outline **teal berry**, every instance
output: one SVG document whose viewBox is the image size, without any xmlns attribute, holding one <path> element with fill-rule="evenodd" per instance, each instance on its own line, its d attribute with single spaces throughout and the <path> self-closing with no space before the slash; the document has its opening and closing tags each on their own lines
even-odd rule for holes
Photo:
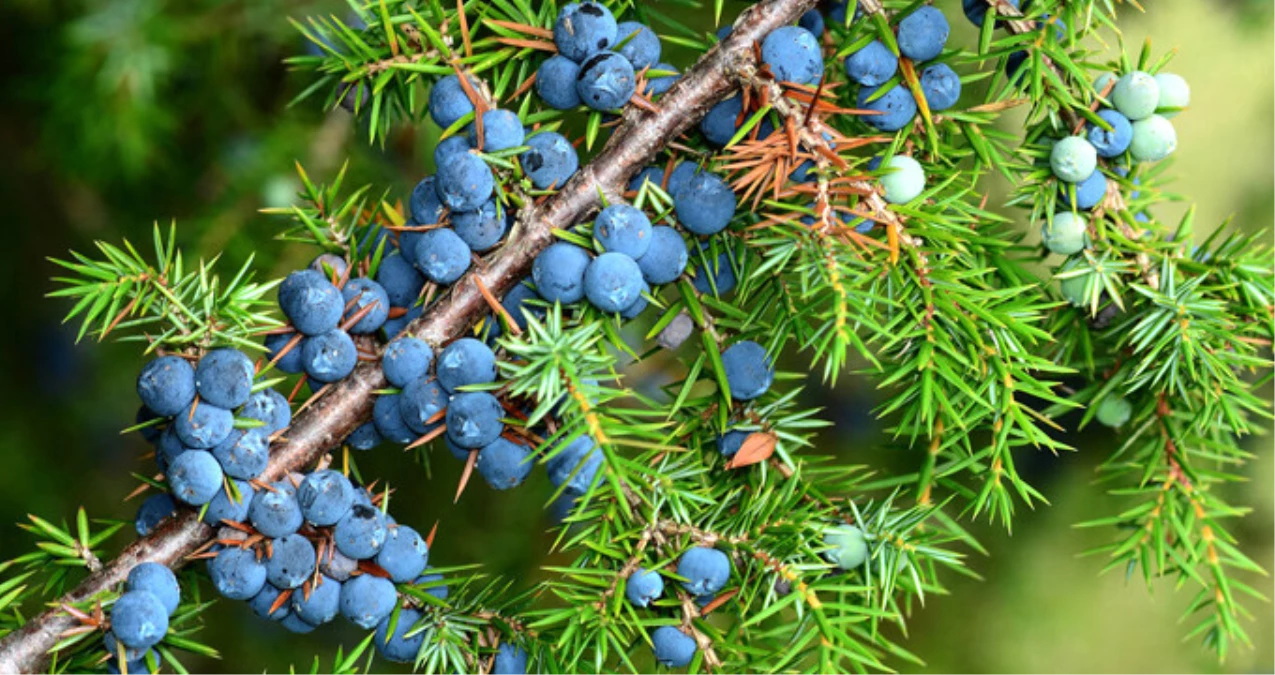
<svg viewBox="0 0 1275 675">
<path fill-rule="evenodd" d="M 1119 428 L 1128 422 L 1132 414 L 1132 404 L 1125 398 L 1114 393 L 1105 397 L 1098 405 L 1095 416 L 1101 424 L 1113 428 Z"/>
<path fill-rule="evenodd" d="M 1058 270 L 1056 276 L 1059 280 L 1061 294 L 1068 302 L 1077 307 L 1084 307 L 1090 305 L 1087 293 L 1089 283 L 1093 275 L 1087 264 L 1081 258 L 1069 258 Z"/>
<path fill-rule="evenodd" d="M 694 657 L 698 648 L 695 639 L 687 635 L 674 626 L 660 626 L 652 632 L 651 637 L 654 655 L 657 662 L 666 667 L 679 668 L 688 665 Z"/>
<path fill-rule="evenodd" d="M 1160 97 L 1159 85 L 1154 77 L 1144 71 L 1133 71 L 1122 76 L 1118 79 L 1111 94 L 1111 99 L 1116 109 L 1132 121 L 1145 119 L 1154 113 L 1159 103 Z"/>
<path fill-rule="evenodd" d="M 1144 162 L 1158 161 L 1167 157 L 1175 151 L 1177 144 L 1176 132 L 1171 122 L 1162 116 L 1154 114 L 1146 118 L 1137 121 L 1132 124 L 1132 140 L 1130 146 L 1130 153 L 1135 161 Z"/>
<path fill-rule="evenodd" d="M 1156 111 L 1164 118 L 1174 118 L 1180 110 L 1188 107 L 1190 103 L 1190 88 L 1185 79 L 1174 73 L 1161 72 L 1154 77 L 1159 89 L 1159 98 Z"/>
<path fill-rule="evenodd" d="M 902 204 L 910 202 L 917 197 L 924 191 L 926 180 L 926 174 L 920 163 L 910 156 L 900 155 L 894 155 L 886 165 L 887 171 L 881 178 L 885 201 L 894 204 Z"/>
<path fill-rule="evenodd" d="M 1108 72 L 1103 72 L 1095 79 L 1093 85 L 1095 92 L 1101 95 L 1106 88 L 1110 85 L 1113 85 L 1118 79 L 1114 73 Z M 1110 98 L 1111 92 L 1107 92 L 1107 98 Z"/>
<path fill-rule="evenodd" d="M 1051 252 L 1063 255 L 1070 255 L 1080 252 L 1089 246 L 1088 227 L 1087 219 L 1071 211 L 1061 211 L 1055 213 L 1051 223 L 1047 221 L 1042 227 L 1042 242 Z"/>
<path fill-rule="evenodd" d="M 1089 177 L 1097 167 L 1097 152 L 1093 145 L 1087 140 L 1080 136 L 1068 136 L 1055 143 L 1050 153 L 1050 164 L 1053 172 L 1059 179 L 1073 183 L 1079 182 Z"/>
<path fill-rule="evenodd" d="M 827 529 L 824 535 L 824 544 L 829 548 L 824 554 L 826 559 L 840 570 L 847 571 L 857 568 L 863 564 L 869 557 L 869 549 L 863 532 L 859 527 L 842 523 Z"/>
</svg>

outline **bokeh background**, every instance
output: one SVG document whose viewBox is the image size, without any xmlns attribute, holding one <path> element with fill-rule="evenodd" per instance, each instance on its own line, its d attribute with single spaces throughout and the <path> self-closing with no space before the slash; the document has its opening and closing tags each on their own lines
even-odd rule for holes
<svg viewBox="0 0 1275 675">
<path fill-rule="evenodd" d="M 286 105 L 307 83 L 280 63 L 305 47 L 284 18 L 343 11 L 337 0 L 6 0 L 0 9 L 0 197 L 5 223 L 0 267 L 9 315 L 0 340 L 0 559 L 25 551 L 30 540 L 11 524 L 34 512 L 50 519 L 69 518 L 81 504 L 96 517 L 130 519 L 137 505 L 120 501 L 137 484 L 128 473 L 147 470 L 140 438 L 119 435 L 134 413 L 133 380 L 142 360 L 131 345 L 75 344 L 73 329 L 59 324 L 67 305 L 44 298 L 54 267 L 45 258 L 90 248 L 94 239 L 147 241 L 152 222 L 176 220 L 180 245 L 190 254 L 221 255 L 234 266 L 255 252 L 262 277 L 279 277 L 308 260 L 312 251 L 270 242 L 279 225 L 257 209 L 289 202 L 296 187 L 291 166 L 298 159 L 317 177 L 329 177 L 349 158 L 355 183 L 374 182 L 404 193 L 429 167 L 431 129 L 404 130 L 382 148 L 368 148 L 363 131 L 347 114 Z M 916 611 L 906 643 L 934 671 L 1187 671 L 1272 672 L 1272 607 L 1252 605 L 1254 646 L 1220 665 L 1194 643 L 1182 643 L 1179 616 L 1188 599 L 1163 582 L 1150 593 L 1138 582 L 1099 573 L 1103 561 L 1077 555 L 1111 535 L 1107 531 L 1073 529 L 1073 523 L 1114 512 L 1119 506 L 1092 484 L 1095 464 L 1112 448 L 1113 437 L 1100 429 L 1071 439 L 1078 453 L 1032 461 L 1031 473 L 1053 506 L 1020 514 L 1011 536 L 998 527 L 971 525 L 991 554 L 968 561 L 984 581 L 951 578 L 951 593 Z M 1143 14 L 1122 3 L 1120 23 L 1129 46 L 1153 35 L 1156 52 L 1179 49 L 1172 68 L 1193 85 L 1193 108 L 1174 120 L 1180 139 L 1173 189 L 1197 201 L 1197 223 L 1214 224 L 1233 214 L 1238 227 L 1254 231 L 1272 226 L 1273 207 L 1273 11 L 1269 0 L 1156 0 Z M 550 489 L 540 472 L 520 491 L 495 495 L 476 482 L 457 507 L 449 503 L 460 468 L 448 460 L 414 473 L 399 454 L 384 450 L 359 460 L 366 475 L 396 476 L 395 514 L 423 530 L 440 521 L 433 559 L 438 564 L 486 563 L 490 571 L 530 582 L 545 561 L 544 504 Z M 308 667 L 314 653 L 328 655 L 335 640 L 355 644 L 357 633 L 332 627 L 306 637 L 289 636 L 236 603 L 220 603 L 209 612 L 205 639 L 223 651 L 225 663 L 191 660 L 192 670 L 273 671 Z M 892 471 L 916 465 L 919 454 L 878 449 L 870 411 L 876 396 L 869 381 L 848 378 L 835 391 L 811 381 L 808 395 L 838 426 L 823 437 L 824 450 Z M 1257 459 L 1232 499 L 1254 509 L 1235 529 L 1245 550 L 1268 570 L 1272 565 L 1273 470 L 1270 437 L 1250 440 Z M 953 42 L 975 38 L 954 0 L 939 0 L 954 25 Z M 708 31 L 714 26 L 710 10 L 677 9 L 684 21 Z M 1171 222 L 1188 204 L 1158 206 L 1157 218 Z M 1248 580 L 1273 597 L 1270 578 Z M 692 55 L 674 53 L 674 64 L 688 65 Z M 727 3 L 730 18 L 742 3 Z"/>
</svg>

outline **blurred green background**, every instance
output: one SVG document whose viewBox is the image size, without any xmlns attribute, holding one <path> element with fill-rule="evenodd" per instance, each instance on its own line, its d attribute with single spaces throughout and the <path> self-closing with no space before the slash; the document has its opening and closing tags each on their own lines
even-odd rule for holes
<svg viewBox="0 0 1275 675">
<path fill-rule="evenodd" d="M 347 114 L 286 105 L 306 83 L 280 62 L 305 47 L 284 18 L 343 10 L 336 0 L 9 0 L 0 6 L 0 102 L 0 194 L 11 232 L 1 267 L 14 321 L 0 336 L 0 365 L 9 384 L 0 391 L 0 523 L 14 523 L 29 513 L 68 519 L 81 504 L 97 517 L 130 519 L 137 505 L 120 501 L 136 484 L 129 471 L 148 471 L 141 438 L 120 436 L 136 408 L 131 386 L 141 359 L 130 345 L 74 344 L 74 332 L 59 323 L 67 305 L 44 299 L 54 270 L 45 257 L 89 249 L 94 239 L 146 241 L 153 221 L 176 219 L 180 243 L 189 254 L 221 254 L 233 266 L 255 252 L 262 277 L 278 277 L 307 261 L 313 252 L 270 242 L 278 224 L 256 210 L 288 201 L 296 187 L 291 164 L 300 159 L 315 177 L 326 178 L 350 158 L 354 182 L 393 186 L 401 196 L 428 169 L 429 132 L 404 130 L 382 148 L 369 148 L 357 124 Z M 1059 459 L 1036 457 L 1029 471 L 1054 506 L 1019 515 L 1012 537 L 997 527 L 972 526 L 992 555 L 969 560 L 984 582 L 952 578 L 952 592 L 916 612 L 906 644 L 934 671 L 1272 671 L 1272 607 L 1252 605 L 1254 650 L 1239 650 L 1221 667 L 1194 643 L 1182 643 L 1179 615 L 1189 598 L 1160 583 L 1152 593 L 1115 575 L 1097 576 L 1103 561 L 1076 554 L 1109 538 L 1110 532 L 1072 529 L 1074 522 L 1115 512 L 1119 506 L 1092 484 L 1094 466 L 1113 446 L 1109 433 L 1094 431 L 1072 439 L 1079 452 Z M 1180 139 L 1173 189 L 1198 201 L 1198 223 L 1214 224 L 1233 214 L 1244 229 L 1269 228 L 1275 211 L 1272 157 L 1275 81 L 1271 2 L 1264 0 L 1209 2 L 1158 0 L 1144 16 L 1125 6 L 1121 24 L 1129 46 L 1154 35 L 1156 51 L 1180 49 L 1172 67 L 1193 85 L 1193 108 L 1174 120 Z M 439 461 L 429 473 L 404 470 L 405 458 L 385 449 L 359 459 L 365 475 L 396 476 L 395 514 L 425 532 L 438 520 L 435 564 L 486 563 L 491 571 L 528 581 L 544 561 L 547 484 L 540 472 L 521 490 L 497 495 L 474 483 L 457 507 L 450 504 L 459 466 Z M 352 645 L 359 635 L 345 628 L 326 628 L 306 637 L 292 637 L 235 603 L 217 603 L 204 638 L 223 651 L 225 663 L 191 661 L 192 670 L 286 670 L 291 663 L 306 668 L 313 653 L 328 655 L 335 639 Z M 874 450 L 872 384 L 851 377 L 833 392 L 812 381 L 808 396 L 839 425 L 825 436 L 824 450 L 896 471 L 915 466 L 920 454 Z M 1268 570 L 1272 568 L 1273 465 L 1269 437 L 1251 440 L 1253 480 L 1235 490 L 1234 500 L 1255 510 L 1235 528 L 1246 551 Z M 27 549 L 27 536 L 10 526 L 0 529 L 0 559 Z M 941 0 L 954 25 L 954 39 L 973 45 L 973 33 L 953 0 Z M 1169 222 L 1186 208 L 1186 203 L 1157 207 L 1157 218 Z M 687 20 L 711 30 L 710 11 Z M 1247 580 L 1274 597 L 1270 579 Z M 674 64 L 689 65 L 690 54 L 674 54 Z"/>
</svg>

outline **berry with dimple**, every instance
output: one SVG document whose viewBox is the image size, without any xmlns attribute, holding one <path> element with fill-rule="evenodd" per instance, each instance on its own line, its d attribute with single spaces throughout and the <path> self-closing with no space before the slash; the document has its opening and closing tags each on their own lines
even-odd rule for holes
<svg viewBox="0 0 1275 675">
<path fill-rule="evenodd" d="M 1129 151 L 1135 161 L 1144 162 L 1158 161 L 1173 153 L 1177 145 L 1176 131 L 1171 122 L 1162 116 L 1154 114 L 1146 118 L 1133 122 L 1132 127 L 1132 135 Z"/>
<path fill-rule="evenodd" d="M 608 252 L 600 255 L 591 262 L 586 270 L 584 286 L 586 296 L 593 305 L 604 312 L 613 313 L 618 312 L 632 305 L 641 293 L 643 281 L 642 273 L 637 263 L 630 257 L 622 253 Z"/>
<path fill-rule="evenodd" d="M 861 118 L 866 124 L 883 131 L 897 131 L 912 121 L 917 111 L 915 99 L 907 89 L 896 84 L 878 98 L 869 100 L 877 92 L 879 87 L 862 87 L 858 93 L 856 107 L 881 114 L 865 115 Z"/>
<path fill-rule="evenodd" d="M 520 156 L 520 164 L 527 177 L 537 189 L 561 188 L 579 168 L 579 159 L 575 149 L 567 139 L 560 134 L 550 131 L 540 133 L 527 140 L 528 150 Z"/>
<path fill-rule="evenodd" d="M 547 461 L 546 467 L 550 481 L 556 487 L 566 486 L 566 491 L 575 494 L 583 494 L 588 491 L 604 461 L 603 455 L 592 438 L 586 434 L 578 437 Z"/>
<path fill-rule="evenodd" d="M 454 396 L 447 410 L 446 416 L 447 434 L 458 446 L 472 449 L 481 448 L 493 442 L 503 432 L 504 426 L 501 420 L 503 409 L 498 400 L 488 392 L 463 392 Z"/>
<path fill-rule="evenodd" d="M 233 495 L 224 484 L 209 502 L 203 516 L 204 522 L 214 526 L 219 524 L 223 521 L 242 522 L 248 519 L 249 508 L 254 497 L 254 491 L 252 485 L 245 481 L 231 479 L 230 483 L 234 485 L 235 491 Z"/>
<path fill-rule="evenodd" d="M 168 613 L 161 600 L 150 592 L 133 590 L 124 593 L 111 608 L 110 617 L 111 629 L 117 640 L 130 649 L 144 650 L 160 642 L 168 630 Z"/>
<path fill-rule="evenodd" d="M 717 233 L 726 227 L 735 214 L 736 204 L 736 196 L 728 184 L 715 174 L 702 172 L 690 179 L 685 186 L 674 195 L 674 207 L 679 223 L 695 234 L 706 236 Z"/>
<path fill-rule="evenodd" d="M 638 567 L 627 580 L 625 595 L 629 602 L 638 607 L 646 607 L 662 595 L 664 588 L 664 582 L 662 576 L 657 572 Z"/>
<path fill-rule="evenodd" d="M 261 591 L 249 600 L 249 606 L 258 617 L 273 621 L 280 621 L 290 615 L 291 611 L 290 603 L 286 601 L 280 603 L 278 608 L 271 612 L 271 608 L 274 607 L 282 591 L 268 583 L 262 587 Z"/>
<path fill-rule="evenodd" d="M 1061 211 L 1054 214 L 1052 223 L 1046 222 L 1042 227 L 1042 243 L 1052 252 L 1064 255 L 1075 254 L 1089 246 L 1089 239 L 1087 229 L 1088 224 L 1085 218 L 1070 211 Z"/>
<path fill-rule="evenodd" d="M 688 665 L 693 659 L 698 648 L 695 639 L 687 635 L 674 626 L 660 626 L 653 631 L 651 635 L 654 656 L 657 662 L 666 667 L 679 668 Z"/>
<path fill-rule="evenodd" d="M 196 388 L 201 400 L 223 408 L 232 409 L 243 405 L 251 393 L 254 370 L 253 362 L 243 353 L 235 349 L 221 348 L 210 351 L 203 356 L 195 370 L 195 380 Z"/>
<path fill-rule="evenodd" d="M 1069 136 L 1056 142 L 1051 150 L 1050 163 L 1052 171 L 1059 179 L 1074 183 L 1082 181 L 1090 176 L 1097 167 L 1097 152 L 1093 145 L 1082 136 Z"/>
<path fill-rule="evenodd" d="M 817 39 L 811 32 L 799 26 L 784 26 L 773 31 L 763 40 L 761 52 L 763 62 L 768 65 L 776 80 L 804 85 L 816 85 L 823 75 L 823 64 L 820 47 Z"/>
<path fill-rule="evenodd" d="M 577 91 L 583 103 L 590 108 L 604 111 L 622 108 L 634 94 L 636 85 L 636 76 L 633 65 L 621 55 L 608 51 L 602 51 L 592 55 L 582 63 L 576 81 Z"/>
<path fill-rule="evenodd" d="M 906 57 L 918 62 L 931 60 L 941 53 L 950 32 L 950 26 L 942 11 L 932 6 L 922 6 L 899 22 L 897 40 L 900 52 Z"/>
<path fill-rule="evenodd" d="M 1068 188 L 1075 189 L 1075 208 L 1088 210 L 1092 208 L 1104 199 L 1107 189 L 1107 179 L 1101 171 L 1095 170 L 1090 177 L 1076 184 L 1060 183 L 1060 196 L 1065 207 L 1070 208 L 1072 204 Z"/>
<path fill-rule="evenodd" d="M 686 579 L 682 584 L 687 591 L 694 595 L 715 594 L 723 588 L 729 579 L 731 571 L 731 565 L 728 555 L 714 548 L 704 547 L 693 547 L 684 553 L 678 563 L 677 574 Z"/>
<path fill-rule="evenodd" d="M 462 276 L 469 268 L 471 261 L 471 251 L 464 241 L 451 228 L 439 228 L 423 233 L 416 245 L 416 265 L 428 280 L 440 284 L 451 284 Z"/>
<path fill-rule="evenodd" d="M 642 211 L 628 204 L 613 204 L 603 209 L 595 220 L 593 233 L 605 250 L 623 254 L 633 259 L 638 259 L 649 249 L 650 245 L 652 227 L 649 219 Z"/>
<path fill-rule="evenodd" d="M 583 248 L 567 242 L 556 242 L 537 255 L 533 264 L 532 277 L 539 295 L 549 302 L 557 302 L 568 304 L 581 300 L 584 296 L 584 278 L 587 267 L 591 261 L 588 253 Z"/>
<path fill-rule="evenodd" d="M 490 383 L 495 381 L 497 375 L 495 355 L 490 348 L 477 339 L 466 337 L 452 342 L 440 353 L 436 369 L 438 382 L 448 391 L 453 392 L 465 385 Z"/>
<path fill-rule="evenodd" d="M 742 97 L 734 95 L 715 104 L 702 119 L 700 123 L 700 128 L 708 142 L 719 147 L 724 146 L 731 140 L 739 128 L 743 108 Z M 671 195 L 675 192 L 671 187 L 667 190 Z"/>
<path fill-rule="evenodd" d="M 495 180 L 490 166 L 479 156 L 472 154 L 455 155 L 448 163 L 437 168 L 436 187 L 439 197 L 446 206 L 454 211 L 467 211 L 477 209 L 493 196 L 495 185 Z"/>
<path fill-rule="evenodd" d="M 438 426 L 439 420 L 431 421 L 448 406 L 449 398 L 447 393 L 436 379 L 422 378 L 409 383 L 398 398 L 399 410 L 403 422 L 416 434 L 423 435 L 428 433 Z"/>
<path fill-rule="evenodd" d="M 270 489 L 262 489 L 257 491 L 249 508 L 249 521 L 262 535 L 273 538 L 282 537 L 296 532 L 303 522 L 303 516 L 296 498 L 296 489 L 287 478 L 271 484 Z"/>
<path fill-rule="evenodd" d="M 543 62 L 537 71 L 535 86 L 538 94 L 552 109 L 569 110 L 581 105 L 581 101 L 576 84 L 580 69 L 578 63 L 560 54 L 556 54 Z"/>
<path fill-rule="evenodd" d="M 209 502 L 221 487 L 223 478 L 223 471 L 216 459 L 210 453 L 200 450 L 188 450 L 177 457 L 171 462 L 165 475 L 170 489 L 175 497 L 185 503 L 194 506 L 201 506 Z"/>
<path fill-rule="evenodd" d="M 868 559 L 869 551 L 863 531 L 857 526 L 842 523 L 826 529 L 823 540 L 827 549 L 824 553 L 825 558 L 836 567 L 844 571 L 848 571 L 859 567 Z"/>
<path fill-rule="evenodd" d="M 173 426 L 176 436 L 186 447 L 198 449 L 212 448 L 226 438 L 232 432 L 234 415 L 231 411 L 205 402 L 196 402 L 178 414 L 174 419 Z"/>
<path fill-rule="evenodd" d="M 271 584 L 281 589 L 296 589 L 314 573 L 317 561 L 314 545 L 304 536 L 293 533 L 271 541 L 270 554 L 265 560 L 267 579 Z"/>
<path fill-rule="evenodd" d="M 185 359 L 172 355 L 158 357 L 144 365 L 138 377 L 137 392 L 144 405 L 158 415 L 166 417 L 176 415 L 189 406 L 196 394 L 195 371 Z"/>
<path fill-rule="evenodd" d="M 1115 394 L 1109 394 L 1099 402 L 1095 415 L 1099 422 L 1107 427 L 1119 428 L 1128 422 L 1132 414 L 1132 405 L 1125 397 Z"/>
<path fill-rule="evenodd" d="M 669 283 L 677 279 L 686 268 L 689 256 L 685 242 L 677 231 L 670 227 L 661 225 L 652 228 L 650 248 L 637 262 L 645 280 L 654 285 Z"/>
<path fill-rule="evenodd" d="M 354 303 L 346 313 L 344 320 L 348 320 L 368 307 L 373 307 L 362 318 L 348 328 L 348 332 L 355 334 L 368 334 L 379 330 L 388 317 L 390 303 L 386 291 L 379 283 L 367 278 L 356 278 L 348 281 L 342 290 L 343 298 L 347 304 L 354 300 Z"/>
<path fill-rule="evenodd" d="M 607 49 L 616 44 L 618 37 L 618 25 L 612 13 L 602 4 L 595 2 L 570 3 L 560 10 L 553 29 L 553 37 L 559 53 L 576 62 L 581 62 L 597 51 Z"/>
<path fill-rule="evenodd" d="M 732 398 L 739 401 L 753 400 L 766 392 L 773 381 L 774 375 L 773 367 L 763 347 L 752 341 L 744 340 L 733 345 L 722 353 L 721 359 Z"/>
<path fill-rule="evenodd" d="M 262 421 L 265 425 L 260 428 L 268 435 L 285 428 L 291 423 L 291 408 L 286 398 L 275 389 L 266 388 L 252 394 L 238 413 L 238 417 Z"/>
<path fill-rule="evenodd" d="M 269 458 L 269 444 L 267 434 L 261 428 L 245 430 L 235 430 L 224 440 L 212 449 L 212 455 L 220 465 L 226 475 L 240 480 L 251 480 L 258 477 L 268 464 Z"/>
<path fill-rule="evenodd" d="M 307 588 L 299 588 L 291 595 L 292 610 L 299 618 L 313 625 L 319 625 L 330 622 L 337 614 L 339 610 L 339 603 L 342 593 L 342 583 L 321 574 L 316 577 L 317 581 Z"/>
<path fill-rule="evenodd" d="M 487 153 L 502 151 L 522 145 L 525 137 L 525 132 L 522 122 L 514 112 L 503 109 L 490 109 L 482 115 L 483 129 L 483 143 L 480 149 Z M 478 148 L 477 125 L 471 125 L 468 134 L 468 141 L 471 146 Z"/>
<path fill-rule="evenodd" d="M 941 111 L 952 107 L 959 99 L 961 92 L 961 82 L 959 77 L 951 67 L 944 63 L 940 63 L 926 68 L 921 75 L 920 82 L 923 94 L 931 111 Z"/>
<path fill-rule="evenodd" d="M 218 552 L 216 556 L 208 560 L 207 567 L 210 578 L 218 593 L 230 600 L 247 600 L 258 594 L 266 583 L 266 568 L 264 563 L 257 560 L 254 550 L 235 547 L 227 547 Z"/>
<path fill-rule="evenodd" d="M 849 55 L 844 62 L 844 67 L 849 78 L 865 86 L 878 86 L 885 83 L 893 77 L 898 67 L 898 57 L 892 52 L 880 40 L 874 40 L 863 47 Z"/>
<path fill-rule="evenodd" d="M 153 562 L 143 562 L 132 568 L 127 577 L 125 587 L 126 591 L 142 591 L 150 593 L 160 601 L 169 615 L 175 612 L 180 602 L 180 587 L 174 574 L 167 566 Z"/>
<path fill-rule="evenodd" d="M 373 406 L 373 423 L 377 431 L 385 438 L 393 442 L 403 444 L 409 443 L 416 439 L 415 435 L 402 417 L 400 403 L 400 394 L 381 394 L 376 397 Z"/>
<path fill-rule="evenodd" d="M 425 282 L 424 278 L 411 262 L 400 253 L 393 253 L 383 258 L 377 272 L 376 280 L 384 288 L 393 307 L 409 307 L 416 301 Z"/>
<path fill-rule="evenodd" d="M 1188 107 L 1190 103 L 1190 88 L 1185 79 L 1174 73 L 1161 72 L 1154 76 L 1159 89 L 1159 97 L 1157 105 L 1157 112 L 1166 119 L 1175 117 L 1181 109 Z"/>
<path fill-rule="evenodd" d="M 358 352 L 352 338 L 344 330 L 335 330 L 322 334 L 305 338 L 302 342 L 302 359 L 306 374 L 313 380 L 322 383 L 336 382 L 348 376 L 354 369 L 357 364 Z"/>
<path fill-rule="evenodd" d="M 506 490 L 520 485 L 531 472 L 534 463 L 528 460 L 531 453 L 525 445 L 502 438 L 498 438 L 480 450 L 476 462 L 476 468 L 491 488 L 498 490 Z"/>
<path fill-rule="evenodd" d="M 718 436 L 716 443 L 719 453 L 725 457 L 733 457 L 739 450 L 747 439 L 753 432 L 744 430 L 737 430 L 733 429 L 727 431 L 723 434 Z"/>
<path fill-rule="evenodd" d="M 1087 125 L 1086 137 L 1094 148 L 1098 156 L 1105 158 L 1113 158 L 1119 156 L 1127 150 L 1132 140 L 1133 133 L 1130 120 L 1116 110 L 1104 108 L 1098 111 L 1097 115 L 1111 126 L 1110 130 L 1105 129 L 1091 122 Z"/>
<path fill-rule="evenodd" d="M 894 204 L 901 204 L 909 202 L 916 198 L 925 190 L 926 175 L 922 166 L 914 158 L 904 155 L 896 155 L 891 157 L 886 166 L 887 171 L 881 178 L 885 201 Z"/>
<path fill-rule="evenodd" d="M 525 675 L 528 659 L 528 653 L 518 645 L 505 642 L 500 644 L 494 657 L 491 675 Z"/>
<path fill-rule="evenodd" d="M 320 273 L 309 269 L 292 272 L 279 286 L 279 304 L 282 311 L 297 330 L 307 335 L 316 335 L 325 333 L 338 327 L 344 308 L 344 303 L 340 290 Z"/>
<path fill-rule="evenodd" d="M 407 635 L 424 616 L 418 609 L 405 608 L 399 612 L 392 633 L 389 628 L 393 615 L 384 618 L 377 627 L 373 643 L 378 652 L 389 661 L 401 663 L 413 663 L 422 646 L 425 637 L 424 632 L 417 632 L 408 638 Z"/>
<path fill-rule="evenodd" d="M 294 346 L 281 358 L 276 361 L 276 357 L 291 340 L 295 334 L 291 333 L 281 333 L 267 336 L 264 342 L 268 359 L 276 362 L 274 367 L 285 373 L 294 374 L 302 372 L 303 368 L 299 345 Z"/>
<path fill-rule="evenodd" d="M 451 126 L 468 114 L 474 112 L 474 107 L 463 87 L 457 75 L 453 74 L 444 77 L 434 84 L 429 93 L 428 104 L 429 114 L 436 124 L 445 129 Z"/>
<path fill-rule="evenodd" d="M 309 473 L 297 489 L 297 499 L 305 519 L 317 526 L 324 527 L 334 525 L 346 514 L 352 505 L 354 489 L 348 478 L 339 472 L 328 469 Z"/>
<path fill-rule="evenodd" d="M 483 204 L 479 209 L 472 211 L 464 211 L 451 214 L 451 226 L 456 235 L 473 251 L 481 253 L 494 247 L 504 235 L 510 222 L 511 213 L 500 206 L 496 200 L 492 199 Z"/>
<path fill-rule="evenodd" d="M 652 29 L 647 26 L 635 21 L 628 21 L 618 24 L 617 29 L 616 51 L 633 65 L 632 66 L 636 71 L 658 63 L 661 53 L 661 45 L 658 37 Z"/>
<path fill-rule="evenodd" d="M 382 370 L 390 384 L 399 388 L 405 387 L 413 381 L 427 376 L 434 356 L 431 347 L 422 340 L 411 337 L 400 337 L 391 341 L 386 348 L 381 363 Z"/>
<path fill-rule="evenodd" d="M 169 494 L 155 494 L 148 498 L 141 504 L 135 517 L 135 529 L 139 536 L 146 536 L 164 519 L 175 512 L 177 506 Z"/>
<path fill-rule="evenodd" d="M 1153 114 L 1159 104 L 1160 96 L 1159 85 L 1153 76 L 1143 71 L 1134 71 L 1123 75 L 1117 81 L 1110 95 L 1110 99 L 1118 111 L 1132 121 L 1142 120 Z"/>
<path fill-rule="evenodd" d="M 384 544 L 388 533 L 385 517 L 381 511 L 371 506 L 355 503 L 334 529 L 333 538 L 337 549 L 343 554 L 353 559 L 359 560 L 373 558 Z"/>
<path fill-rule="evenodd" d="M 391 580 L 367 574 L 362 574 L 351 578 L 342 585 L 340 600 L 340 612 L 347 620 L 364 629 L 373 629 L 392 612 L 398 600 L 397 590 Z"/>
<path fill-rule="evenodd" d="M 399 525 L 390 527 L 384 544 L 376 555 L 376 563 L 387 572 L 395 583 L 407 583 L 419 575 L 425 568 L 428 558 L 428 546 L 416 531 L 408 526 Z"/>
</svg>

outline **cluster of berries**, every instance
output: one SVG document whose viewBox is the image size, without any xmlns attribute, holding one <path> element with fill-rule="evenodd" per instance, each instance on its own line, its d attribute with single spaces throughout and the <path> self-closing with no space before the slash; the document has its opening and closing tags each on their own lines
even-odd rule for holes
<svg viewBox="0 0 1275 675">
<path fill-rule="evenodd" d="M 1052 252 L 1064 255 L 1073 255 L 1089 247 L 1088 222 L 1077 210 L 1089 210 L 1099 205 L 1107 195 L 1108 181 L 1098 160 L 1123 160 L 1113 170 L 1122 176 L 1128 173 L 1128 162 L 1149 162 L 1164 159 L 1176 149 L 1176 133 L 1169 119 L 1189 104 L 1190 90 L 1184 79 L 1172 73 L 1161 73 L 1155 76 L 1141 71 L 1134 71 L 1118 77 L 1106 72 L 1095 81 L 1095 88 L 1115 107 L 1099 109 L 1097 114 L 1109 128 L 1090 122 L 1083 135 L 1069 136 L 1055 143 L 1050 152 L 1050 167 L 1059 180 L 1060 195 L 1072 209 L 1060 209 L 1042 228 L 1042 242 Z"/>
<path fill-rule="evenodd" d="M 180 605 L 180 587 L 173 572 L 162 564 L 147 562 L 136 566 L 128 573 L 123 593 L 110 608 L 109 625 L 104 638 L 110 672 L 144 673 L 153 672 L 151 664 L 158 667 L 159 658 L 152 648 L 160 642 L 168 632 L 169 620 Z"/>
<path fill-rule="evenodd" d="M 844 63 L 846 73 L 851 80 L 861 85 L 857 97 L 857 107 L 878 113 L 861 118 L 870 126 L 883 131 L 897 131 L 912 121 L 918 110 L 917 101 L 906 86 L 899 82 L 882 91 L 883 86 L 895 80 L 900 56 L 918 64 L 933 60 L 941 54 L 950 33 L 950 26 L 943 12 L 933 6 L 923 5 L 898 22 L 896 40 L 899 51 L 897 55 L 879 40 L 874 40 L 848 56 Z M 950 108 L 956 104 L 961 94 L 961 81 L 956 72 L 946 63 L 935 63 L 921 71 L 919 80 L 922 94 L 930 111 L 939 111 Z"/>
<path fill-rule="evenodd" d="M 731 560 L 725 553 L 715 548 L 696 546 L 683 553 L 676 566 L 676 574 L 684 579 L 681 583 L 684 589 L 693 596 L 701 607 L 708 605 L 729 580 L 732 572 Z M 665 667 L 683 667 L 689 664 L 698 649 L 695 639 L 673 626 L 661 626 L 652 632 L 651 639 L 656 660 Z M 647 608 L 663 595 L 665 584 L 659 571 L 637 568 L 626 581 L 625 597 L 634 607 Z"/>
<path fill-rule="evenodd" d="M 574 109 L 582 104 L 594 110 L 611 111 L 623 108 L 636 92 L 639 73 L 657 71 L 659 75 L 648 78 L 644 95 L 664 94 L 678 80 L 674 66 L 659 62 L 662 48 L 658 37 L 651 28 L 636 21 L 617 22 L 611 11 L 597 1 L 564 5 L 556 18 L 553 34 L 558 53 L 546 60 L 537 70 L 535 87 L 538 93 L 549 107 L 560 110 Z"/>
</svg>

